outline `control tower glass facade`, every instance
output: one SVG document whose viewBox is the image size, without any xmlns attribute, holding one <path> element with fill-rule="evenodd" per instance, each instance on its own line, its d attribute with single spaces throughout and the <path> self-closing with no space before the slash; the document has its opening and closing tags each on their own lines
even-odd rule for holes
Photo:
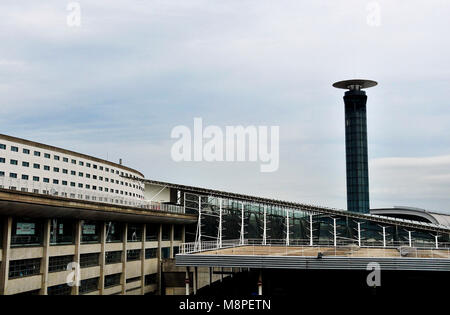
<svg viewBox="0 0 450 315">
<path fill-rule="evenodd" d="M 367 97 L 365 92 L 360 90 L 351 90 L 346 92 L 344 97 L 345 109 L 346 162 L 347 186 L 347 205 L 349 211 L 363 213 L 369 213 L 369 191 L 368 168 L 367 128 L 366 117 L 366 107 Z"/>
</svg>

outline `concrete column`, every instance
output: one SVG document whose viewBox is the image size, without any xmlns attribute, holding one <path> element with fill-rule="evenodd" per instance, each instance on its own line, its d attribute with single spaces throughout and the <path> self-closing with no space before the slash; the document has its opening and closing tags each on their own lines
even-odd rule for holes
<svg viewBox="0 0 450 315">
<path fill-rule="evenodd" d="M 174 239 L 174 226 L 172 223 L 170 231 L 170 258 L 174 258 L 174 251 L 173 247 Z"/>
<path fill-rule="evenodd" d="M 186 242 L 185 235 L 186 226 L 184 224 L 182 227 L 182 243 L 185 243 Z"/>
<path fill-rule="evenodd" d="M 75 245 L 74 262 L 79 265 L 80 261 L 80 249 L 81 245 L 82 227 L 82 220 L 77 220 L 75 227 Z M 75 285 L 73 286 L 72 287 L 72 295 L 79 295 L 79 286 Z M 75 282 L 78 279 L 74 279 Z M 75 272 L 76 276 L 77 272 Z"/>
<path fill-rule="evenodd" d="M 263 288 L 262 285 L 263 285 L 262 282 L 262 272 L 260 269 L 259 273 L 258 282 L 258 295 L 260 295 L 261 297 Z"/>
<path fill-rule="evenodd" d="M 145 252 L 146 232 L 146 224 L 143 224 L 142 233 L 142 240 L 141 259 L 141 295 L 144 295 L 145 291 L 145 263 L 146 261 L 145 256 Z"/>
<path fill-rule="evenodd" d="M 2 260 L 0 272 L 0 295 L 8 295 L 7 289 L 9 269 L 9 258 L 11 241 L 12 223 L 12 217 L 8 217 L 4 220 L 3 225 L 2 250 Z"/>
<path fill-rule="evenodd" d="M 193 290 L 194 295 L 196 295 L 198 286 L 198 278 L 197 267 L 194 267 L 193 280 Z"/>
<path fill-rule="evenodd" d="M 161 256 L 161 252 L 162 232 L 162 224 L 159 225 L 158 240 L 158 244 L 157 259 L 158 265 L 157 274 L 158 278 L 157 282 L 158 294 L 161 295 L 162 293 L 162 284 L 161 286 L 162 277 L 161 263 L 162 261 Z"/>
<path fill-rule="evenodd" d="M 41 265 L 42 283 L 39 295 L 47 295 L 48 279 L 48 273 L 49 257 L 50 235 L 50 230 L 51 224 L 50 219 L 46 219 L 45 221 L 44 219 L 43 230 L 43 255 Z"/>
<path fill-rule="evenodd" d="M 184 294 L 189 295 L 190 295 L 190 290 L 189 281 L 190 283 L 189 276 L 189 267 L 186 267 L 185 283 L 186 289 L 186 293 Z"/>
<path fill-rule="evenodd" d="M 212 275 L 213 273 L 212 268 L 214 267 L 209 267 L 209 286 L 211 286 L 213 281 L 212 280 Z"/>
<path fill-rule="evenodd" d="M 124 224 L 123 243 L 122 263 L 122 274 L 121 278 L 122 290 L 122 295 L 126 295 L 126 276 L 127 256 L 127 238 L 128 224 L 126 223 Z"/>
<path fill-rule="evenodd" d="M 105 273 L 104 275 L 105 261 L 105 255 L 106 243 L 107 223 L 103 222 L 101 226 L 101 251 L 99 259 L 100 271 L 99 287 L 100 295 L 104 295 L 104 281 Z"/>
</svg>

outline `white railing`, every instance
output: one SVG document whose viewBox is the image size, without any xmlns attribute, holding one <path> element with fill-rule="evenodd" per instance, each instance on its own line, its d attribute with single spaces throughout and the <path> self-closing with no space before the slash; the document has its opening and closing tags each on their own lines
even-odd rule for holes
<svg viewBox="0 0 450 315">
<path fill-rule="evenodd" d="M 182 243 L 180 246 L 180 254 L 193 254 L 202 252 L 206 252 L 210 255 L 239 255 L 262 256 L 294 256 L 317 257 L 320 253 L 324 256 L 347 257 L 381 257 L 414 258 L 433 258 L 450 259 L 450 244 L 437 248 L 432 246 L 410 247 L 403 242 L 390 243 L 389 246 L 357 246 L 354 241 L 350 240 L 346 241 L 342 240 L 338 245 L 334 246 L 333 242 L 325 242 L 309 245 L 309 240 L 290 240 L 290 245 L 286 246 L 285 240 L 266 240 L 266 245 L 262 245 L 263 239 L 246 239 L 243 244 L 238 240 L 223 240 L 221 246 L 215 241 L 211 241 Z"/>
<path fill-rule="evenodd" d="M 56 185 L 49 183 L 34 182 L 32 179 L 28 180 L 24 180 L 0 177 L 0 188 L 18 191 L 33 193 L 43 195 L 48 195 L 80 200 L 103 203 L 110 204 L 127 206 L 160 211 L 183 214 L 185 211 L 184 207 L 180 205 L 167 204 L 139 199 L 135 197 L 126 196 L 108 192 L 104 192 L 77 188 L 68 186 Z"/>
</svg>

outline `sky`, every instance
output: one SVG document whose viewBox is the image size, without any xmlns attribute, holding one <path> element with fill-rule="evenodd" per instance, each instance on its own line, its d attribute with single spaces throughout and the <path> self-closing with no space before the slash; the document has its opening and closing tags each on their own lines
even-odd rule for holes
<svg viewBox="0 0 450 315">
<path fill-rule="evenodd" d="M 338 208 L 346 209 L 345 144 L 343 91 L 331 87 L 335 81 L 356 78 L 372 79 L 380 83 L 367 91 L 370 190 L 371 208 L 398 206 L 410 206 L 450 213 L 450 36 L 450 5 L 447 0 L 407 1 L 316 0 L 312 1 L 284 0 L 115 0 L 43 1 L 1 0 L 0 5 L 0 133 L 53 145 L 117 162 L 121 157 L 124 164 L 143 172 L 146 178 Z M 260 162 L 175 162 L 170 155 L 175 140 L 170 137 L 172 129 L 181 124 L 193 129 L 194 117 L 201 117 L 204 126 L 279 126 L 279 167 L 276 172 L 260 173 Z M 73 2 L 80 7 L 80 26 L 67 23 L 74 11 L 67 6 Z"/>
</svg>

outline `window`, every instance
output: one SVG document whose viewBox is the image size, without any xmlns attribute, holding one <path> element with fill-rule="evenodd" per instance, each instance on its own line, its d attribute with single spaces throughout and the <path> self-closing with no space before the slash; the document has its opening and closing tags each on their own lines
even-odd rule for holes
<svg viewBox="0 0 450 315">
<path fill-rule="evenodd" d="M 71 175 L 76 175 L 76 172 L 75 171 L 71 171 Z"/>
<path fill-rule="evenodd" d="M 49 257 L 49 266 L 48 271 L 49 273 L 54 272 L 64 271 L 67 270 L 67 265 L 74 261 L 74 256 L 72 255 L 66 255 L 68 256 L 63 256 Z"/>
<path fill-rule="evenodd" d="M 72 164 L 76 164 L 76 160 L 74 159 L 72 159 L 71 162 Z"/>
<path fill-rule="evenodd" d="M 18 165 L 18 160 L 11 159 L 10 162 L 11 165 Z"/>
<path fill-rule="evenodd" d="M 66 284 L 59 284 L 61 285 L 52 286 L 47 288 L 47 294 L 50 295 L 70 295 L 73 288 Z"/>
<path fill-rule="evenodd" d="M 17 174 L 15 173 L 10 173 L 10 178 L 17 178 Z"/>
<path fill-rule="evenodd" d="M 86 163 L 86 167 L 89 167 L 90 169 L 91 165 L 90 163 Z"/>
<path fill-rule="evenodd" d="M 82 166 L 84 166 L 84 162 L 83 161 L 79 161 L 79 165 Z"/>
<path fill-rule="evenodd" d="M 54 172 L 59 172 L 59 168 L 55 167 L 53 169 Z"/>
<path fill-rule="evenodd" d="M 97 165 L 95 164 L 93 164 L 93 168 L 96 169 L 97 169 Z"/>
<path fill-rule="evenodd" d="M 145 259 L 150 259 L 157 258 L 157 248 L 147 248 L 149 249 L 145 249 Z"/>
<path fill-rule="evenodd" d="M 2 144 L 0 144 L 0 149 L 6 150 L 4 149 L 6 149 L 6 145 Z"/>
<path fill-rule="evenodd" d="M 163 259 L 167 259 L 170 258 L 170 247 L 163 247 L 165 248 L 161 248 L 161 256 Z"/>
<path fill-rule="evenodd" d="M 86 184 L 85 187 L 86 189 L 90 189 L 90 185 L 88 184 Z"/>
<path fill-rule="evenodd" d="M 44 170 L 49 171 L 50 171 L 50 166 L 44 165 Z"/>
<path fill-rule="evenodd" d="M 64 157 L 63 160 L 63 162 L 68 162 L 69 161 L 68 158 Z"/>
<path fill-rule="evenodd" d="M 76 185 L 76 183 L 74 182 L 70 182 L 70 186 L 73 187 L 77 186 Z"/>
<path fill-rule="evenodd" d="M 105 276 L 105 280 L 104 284 L 105 288 L 110 287 L 117 285 L 120 285 L 121 273 L 116 273 L 118 274 L 109 275 Z"/>
<path fill-rule="evenodd" d="M 63 174 L 68 174 L 68 170 L 66 169 L 64 169 L 62 170 Z"/>
<path fill-rule="evenodd" d="M 5 176 L 5 172 L 4 171 L 0 171 L 0 177 L 4 177 Z"/>
<path fill-rule="evenodd" d="M 40 157 L 41 155 L 42 154 L 38 151 L 34 151 L 34 156 L 36 156 Z"/>
<path fill-rule="evenodd" d="M 62 185 L 67 186 L 68 182 L 64 180 L 62 181 Z"/>
<path fill-rule="evenodd" d="M 81 254 L 80 257 L 80 267 L 83 268 L 91 267 L 100 265 L 99 264 L 99 253 L 92 253 L 88 254 Z"/>
<path fill-rule="evenodd" d="M 74 240 L 75 228 L 75 222 L 71 220 L 57 218 L 59 219 L 52 219 L 50 227 L 50 244 L 53 245 L 69 244 L 73 244 Z"/>
<path fill-rule="evenodd" d="M 141 277 L 137 276 L 139 277 L 135 277 L 126 279 L 126 283 L 130 283 L 140 281 L 141 279 Z"/>
<path fill-rule="evenodd" d="M 49 183 L 50 181 L 50 179 L 48 178 L 43 178 L 43 182 L 45 183 Z"/>
<path fill-rule="evenodd" d="M 33 166 L 34 169 L 40 169 L 40 165 L 36 163 L 34 163 Z"/>
<path fill-rule="evenodd" d="M 169 241 L 170 239 L 170 232 L 171 226 L 169 225 L 163 224 L 162 227 L 162 240 L 165 241 Z"/>
<path fill-rule="evenodd" d="M 59 161 L 60 159 L 60 157 L 56 155 L 54 156 L 54 160 L 55 160 Z"/>
<path fill-rule="evenodd" d="M 23 161 L 22 164 L 23 167 L 29 167 L 29 162 L 27 162 Z"/>
<path fill-rule="evenodd" d="M 151 274 L 149 275 L 145 275 L 144 281 L 145 283 L 145 285 L 149 285 L 156 284 L 157 276 L 157 274 Z"/>
<path fill-rule="evenodd" d="M 17 149 L 19 148 L 15 146 L 11 146 L 11 151 L 16 152 L 20 151 Z"/>
<path fill-rule="evenodd" d="M 90 178 L 90 174 L 86 173 L 86 178 Z"/>
<path fill-rule="evenodd" d="M 79 183 L 78 186 L 79 188 L 83 188 L 83 184 L 81 183 Z"/>
<path fill-rule="evenodd" d="M 79 290 L 80 294 L 86 293 L 98 290 L 98 286 L 99 278 L 97 277 L 95 278 L 88 279 L 82 280 L 80 282 L 80 286 Z"/>
<path fill-rule="evenodd" d="M 159 225 L 157 224 L 147 224 L 146 231 L 146 241 L 156 241 L 158 240 L 159 230 Z"/>
<path fill-rule="evenodd" d="M 46 158 L 50 159 L 50 154 L 46 153 L 44 153 L 44 158 Z"/>
<path fill-rule="evenodd" d="M 136 249 L 132 250 L 128 250 L 127 253 L 127 261 L 133 261 L 140 260 L 141 256 L 141 249 Z"/>
<path fill-rule="evenodd" d="M 28 149 L 23 148 L 23 153 L 26 154 L 30 154 L 30 150 Z"/>
<path fill-rule="evenodd" d="M 105 264 L 110 264 L 121 263 L 122 261 L 122 251 L 113 251 L 109 252 L 106 252 L 105 255 Z"/>
<path fill-rule="evenodd" d="M 93 175 L 93 179 L 96 180 L 97 178 L 97 176 L 95 175 Z"/>
<path fill-rule="evenodd" d="M 102 165 L 101 167 L 100 165 L 99 170 L 103 171 L 103 169 L 104 169 Z"/>
<path fill-rule="evenodd" d="M 21 178 L 23 179 L 21 180 L 27 180 L 30 178 L 28 177 L 30 176 L 26 175 L 23 174 Z"/>
<path fill-rule="evenodd" d="M 130 224 L 128 225 L 127 234 L 127 241 L 130 242 L 138 242 L 142 240 L 142 225 L 136 224 Z"/>
<path fill-rule="evenodd" d="M 81 242 L 84 243 L 95 243 L 99 242 L 100 238 L 100 226 L 98 222 L 90 221 L 85 220 L 87 221 L 83 221 L 82 226 L 82 235 Z"/>
<path fill-rule="evenodd" d="M 53 184 L 59 184 L 59 180 L 55 179 L 53 179 Z"/>
<path fill-rule="evenodd" d="M 39 177 L 37 176 L 33 176 L 33 181 L 39 182 Z"/>
<path fill-rule="evenodd" d="M 9 278 L 14 278 L 30 276 L 40 274 L 40 270 L 41 260 L 40 258 L 36 259 L 32 259 L 18 260 L 10 261 L 9 272 Z"/>
<path fill-rule="evenodd" d="M 182 226 L 180 225 L 174 225 L 174 240 L 179 241 L 183 240 L 182 239 Z"/>
<path fill-rule="evenodd" d="M 0 158 L 0 163 L 5 163 L 5 158 Z"/>
<path fill-rule="evenodd" d="M 81 177 L 83 177 L 83 174 L 84 173 L 80 172 L 77 174 Z"/>
</svg>

